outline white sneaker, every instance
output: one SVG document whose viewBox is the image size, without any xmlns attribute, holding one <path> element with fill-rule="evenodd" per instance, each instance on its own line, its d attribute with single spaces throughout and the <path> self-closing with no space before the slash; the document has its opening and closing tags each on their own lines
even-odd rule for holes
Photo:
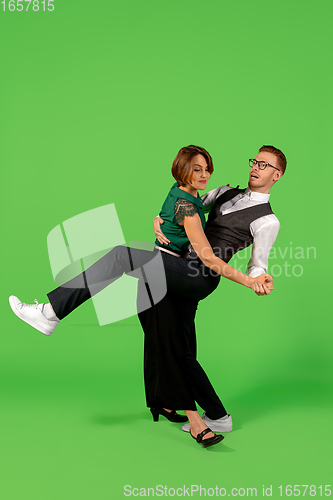
<svg viewBox="0 0 333 500">
<path fill-rule="evenodd" d="M 31 326 L 38 330 L 45 335 L 50 336 L 53 332 L 59 323 L 59 319 L 55 317 L 54 319 L 50 320 L 45 317 L 43 313 L 43 309 L 46 304 L 39 304 L 37 300 L 35 300 L 35 304 L 26 304 L 21 302 L 18 298 L 14 296 L 9 296 L 9 304 L 15 315 Z"/>
<path fill-rule="evenodd" d="M 213 420 L 212 420 L 207 417 L 205 411 L 202 416 L 202 418 L 205 423 L 213 432 L 219 432 L 223 433 L 232 431 L 232 418 L 230 414 L 228 414 L 227 418 L 224 417 L 219 419 Z M 182 430 L 186 432 L 190 432 L 190 423 L 187 423 L 182 426 Z"/>
</svg>

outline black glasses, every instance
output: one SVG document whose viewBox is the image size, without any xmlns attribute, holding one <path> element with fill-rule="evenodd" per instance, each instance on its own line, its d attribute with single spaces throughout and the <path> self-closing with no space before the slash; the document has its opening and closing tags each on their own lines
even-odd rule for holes
<svg viewBox="0 0 333 500">
<path fill-rule="evenodd" d="M 258 167 L 260 170 L 264 170 L 267 166 L 269 166 L 280 171 L 280 169 L 272 165 L 267 162 L 263 161 L 258 161 L 254 159 L 249 159 L 249 163 L 250 167 L 258 165 Z"/>
</svg>

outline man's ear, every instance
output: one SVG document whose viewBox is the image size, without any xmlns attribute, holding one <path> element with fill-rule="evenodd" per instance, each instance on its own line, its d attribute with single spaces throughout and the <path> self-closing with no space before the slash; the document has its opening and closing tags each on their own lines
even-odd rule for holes
<svg viewBox="0 0 333 500">
<path fill-rule="evenodd" d="M 281 171 L 277 170 L 276 171 L 273 178 L 274 182 L 275 182 L 281 178 L 283 174 Z"/>
</svg>

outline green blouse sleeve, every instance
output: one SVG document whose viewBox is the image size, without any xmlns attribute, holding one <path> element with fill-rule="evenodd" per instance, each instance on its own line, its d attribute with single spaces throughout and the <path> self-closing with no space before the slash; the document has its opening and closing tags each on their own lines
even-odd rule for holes
<svg viewBox="0 0 333 500">
<path fill-rule="evenodd" d="M 174 209 L 175 213 L 175 215 L 173 221 L 176 224 L 180 224 L 183 220 L 185 216 L 189 217 L 193 216 L 197 213 L 199 213 L 198 207 L 190 201 L 186 199 L 178 198 L 176 201 Z"/>
</svg>

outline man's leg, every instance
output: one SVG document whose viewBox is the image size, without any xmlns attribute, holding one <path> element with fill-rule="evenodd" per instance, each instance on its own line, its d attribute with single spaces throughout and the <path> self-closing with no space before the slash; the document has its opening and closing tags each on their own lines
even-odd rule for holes
<svg viewBox="0 0 333 500">
<path fill-rule="evenodd" d="M 204 298 L 215 289 L 219 281 L 218 275 L 205 275 L 200 261 L 196 268 L 184 259 L 175 257 L 163 252 L 140 250 L 122 246 L 117 246 L 84 272 L 48 294 L 49 299 L 53 309 L 58 318 L 62 319 L 84 302 L 120 277 L 125 273 L 140 278 L 149 285 L 146 289 L 150 297 L 151 306 L 157 302 L 156 297 L 160 300 L 165 294 L 167 290 L 181 296 L 180 300 L 188 298 L 196 300 L 200 300 Z M 161 289 L 164 290 L 161 298 Z"/>
<path fill-rule="evenodd" d="M 211 276 L 208 269 L 200 263 L 195 264 L 184 259 L 172 256 L 166 253 L 157 251 L 151 252 L 144 250 L 139 250 L 121 246 L 117 246 L 85 271 L 63 285 L 57 288 L 48 294 L 51 306 L 45 304 L 29 305 L 21 302 L 14 296 L 10 297 L 10 304 L 15 314 L 35 328 L 49 336 L 54 331 L 56 324 L 46 317 L 45 313 L 51 312 L 51 307 L 55 313 L 57 321 L 62 319 L 84 302 L 120 277 L 125 273 L 145 281 L 146 291 L 141 310 L 151 307 L 155 303 L 159 302 L 164 296 L 167 290 L 179 296 L 180 302 L 184 298 L 195 300 L 201 300 L 211 293 L 217 286 L 219 279 L 218 275 Z"/>
<path fill-rule="evenodd" d="M 188 380 L 185 363 L 185 354 L 186 344 L 184 338 L 179 330 L 179 325 L 181 321 L 178 308 L 179 298 L 168 292 L 163 299 L 152 307 L 138 314 L 145 335 L 144 346 L 144 375 L 147 406 L 154 408 L 165 408 L 177 410 L 197 410 Z"/>
<path fill-rule="evenodd" d="M 62 319 L 87 300 L 121 277 L 125 273 L 143 280 L 149 285 L 146 289 L 148 292 L 150 300 L 150 306 L 154 303 L 150 288 L 154 288 L 158 279 L 161 281 L 161 287 L 163 287 L 163 279 L 164 275 L 163 262 L 160 255 L 156 252 L 134 249 L 122 246 L 117 246 L 100 259 L 85 271 L 71 280 L 47 294 L 53 309 L 58 318 Z M 155 282 L 152 278 L 148 279 L 143 267 L 154 260 L 154 264 Z"/>
<path fill-rule="evenodd" d="M 145 296 L 141 298 L 141 310 L 150 306 L 162 298 L 166 292 L 166 285 L 163 261 L 160 253 L 117 246 L 100 259 L 85 271 L 71 280 L 49 293 L 50 304 L 31 304 L 22 303 L 15 295 L 9 298 L 10 305 L 14 313 L 21 319 L 46 335 L 51 335 L 59 323 L 59 320 L 64 318 L 77 307 L 120 277 L 125 273 L 135 277 L 144 282 L 146 287 Z"/>
</svg>

